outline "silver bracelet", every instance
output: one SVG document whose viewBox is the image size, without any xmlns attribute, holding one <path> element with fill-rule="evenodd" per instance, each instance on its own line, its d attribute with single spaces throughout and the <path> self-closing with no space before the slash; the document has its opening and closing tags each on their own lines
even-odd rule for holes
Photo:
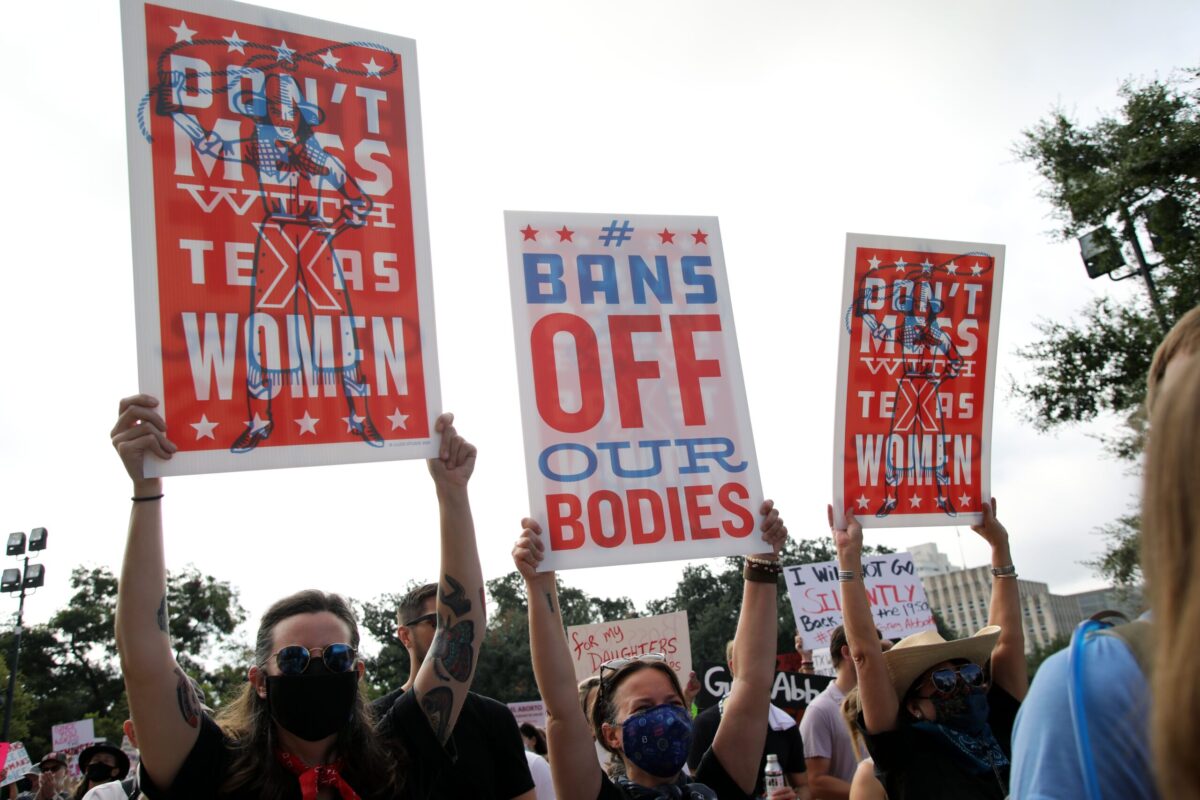
<svg viewBox="0 0 1200 800">
<path fill-rule="evenodd" d="M 1010 563 L 1010 564 L 1000 567 L 994 567 L 991 571 L 993 576 L 997 578 L 1017 578 L 1017 573 L 1014 565 Z"/>
<path fill-rule="evenodd" d="M 857 573 L 852 570 L 838 570 L 838 578 L 839 582 L 850 582 L 854 581 L 861 576 L 861 573 Z"/>
</svg>

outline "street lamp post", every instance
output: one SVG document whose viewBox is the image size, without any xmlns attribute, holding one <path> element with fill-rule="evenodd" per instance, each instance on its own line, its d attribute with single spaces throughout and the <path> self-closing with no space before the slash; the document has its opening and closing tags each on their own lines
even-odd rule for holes
<svg viewBox="0 0 1200 800">
<path fill-rule="evenodd" d="M 24 556 L 23 569 L 9 568 L 4 570 L 0 580 L 0 592 L 10 593 L 20 590 L 16 626 L 14 632 L 14 648 L 6 696 L 2 740 L 9 741 L 9 737 L 19 660 L 23 623 L 23 611 L 27 590 L 43 586 L 45 577 L 44 566 L 40 564 L 30 564 L 30 557 L 26 552 L 26 537 L 24 532 L 16 532 L 9 535 L 6 550 L 8 556 Z M 31 554 L 45 549 L 47 540 L 46 528 L 35 528 L 30 533 L 27 547 Z"/>
</svg>

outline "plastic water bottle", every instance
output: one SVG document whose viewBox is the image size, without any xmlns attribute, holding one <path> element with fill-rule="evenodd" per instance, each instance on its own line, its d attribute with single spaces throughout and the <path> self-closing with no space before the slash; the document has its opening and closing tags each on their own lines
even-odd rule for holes
<svg viewBox="0 0 1200 800">
<path fill-rule="evenodd" d="M 776 754 L 771 753 L 767 755 L 766 765 L 764 771 L 764 787 L 765 795 L 769 798 L 771 794 L 775 789 L 784 788 L 786 785 L 785 778 Z"/>
</svg>

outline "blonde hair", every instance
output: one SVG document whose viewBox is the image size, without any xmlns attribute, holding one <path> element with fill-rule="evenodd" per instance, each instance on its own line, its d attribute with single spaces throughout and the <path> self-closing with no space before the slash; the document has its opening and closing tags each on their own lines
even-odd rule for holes
<svg viewBox="0 0 1200 800">
<path fill-rule="evenodd" d="M 595 702 L 596 696 L 595 692 L 598 688 L 600 680 L 598 676 L 593 675 L 580 681 L 578 685 L 578 695 L 580 704 L 585 716 L 590 723 L 592 716 L 592 708 Z"/>
<path fill-rule="evenodd" d="M 1184 654 L 1194 653 L 1200 643 L 1200 586 L 1194 578 L 1200 573 L 1200 460 L 1200 359 L 1192 358 L 1169 390 L 1156 397 L 1147 448 L 1143 497 L 1142 562 L 1155 619 L 1155 651 L 1152 690 L 1151 738 L 1159 789 L 1163 796 L 1191 796 L 1200 784 L 1200 763 L 1194 756 L 1195 743 L 1200 736 L 1200 685 L 1191 659 Z"/>
<path fill-rule="evenodd" d="M 1166 335 L 1154 353 L 1147 377 L 1146 408 L 1152 411 L 1156 401 L 1160 384 L 1165 374 L 1168 363 L 1176 356 L 1200 352 L 1200 304 L 1182 315 L 1176 323 Z"/>
<path fill-rule="evenodd" d="M 861 761 L 864 756 L 864 749 L 865 743 L 857 724 L 857 719 L 861 711 L 861 700 L 857 685 L 845 695 L 841 705 L 841 712 L 850 734 L 850 739 L 856 760 Z"/>
</svg>

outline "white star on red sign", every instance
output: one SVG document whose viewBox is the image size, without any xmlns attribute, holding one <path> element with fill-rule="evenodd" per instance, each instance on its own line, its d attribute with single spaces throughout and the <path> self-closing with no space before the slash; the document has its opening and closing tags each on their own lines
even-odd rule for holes
<svg viewBox="0 0 1200 800">
<path fill-rule="evenodd" d="M 197 31 L 189 28 L 183 19 L 178 26 L 167 26 L 174 32 L 176 37 L 175 42 L 192 42 L 192 38 Z"/>
<path fill-rule="evenodd" d="M 202 414 L 201 420 L 197 423 L 189 423 L 196 431 L 196 440 L 203 438 L 216 439 L 212 431 L 221 423 L 211 422 L 207 419 L 206 415 Z"/>
</svg>

